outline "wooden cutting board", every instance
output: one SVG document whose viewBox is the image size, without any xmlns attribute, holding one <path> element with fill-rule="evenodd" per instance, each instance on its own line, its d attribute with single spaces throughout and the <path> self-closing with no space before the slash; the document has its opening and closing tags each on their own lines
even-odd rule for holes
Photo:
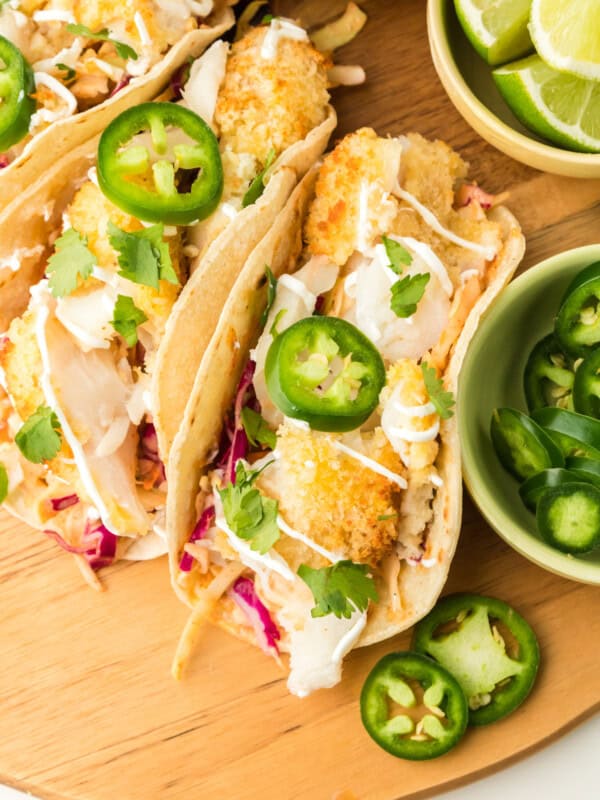
<svg viewBox="0 0 600 800">
<path fill-rule="evenodd" d="M 511 718 L 485 729 L 470 731 L 457 749 L 437 761 L 422 764 L 399 761 L 380 750 L 361 728 L 357 698 L 366 673 L 385 652 L 408 647 L 408 635 L 350 654 L 340 686 L 302 700 L 287 695 L 284 672 L 258 651 L 210 628 L 184 681 L 176 684 L 169 676 L 170 659 L 187 612 L 170 592 L 165 561 L 118 565 L 102 574 L 107 591 L 100 595 L 85 587 L 74 563 L 44 537 L 5 516 L 0 516 L 0 781 L 26 789 L 45 800 L 222 800 L 395 800 L 425 796 L 497 769 L 558 735 L 600 706 L 600 590 L 553 577 L 514 553 L 489 529 L 467 498 L 461 539 L 447 589 L 488 593 L 509 601 L 527 617 L 539 636 L 543 660 L 539 679 L 531 698 Z M 521 221 L 529 243 L 523 269 L 563 249 L 598 241 L 600 183 L 571 180 L 538 173 L 512 161 L 485 144 L 463 121 L 444 95 L 431 64 L 427 43 L 423 0 L 386 1 L 362 3 L 370 16 L 366 30 L 341 54 L 345 63 L 361 63 L 369 74 L 366 86 L 336 91 L 340 135 L 362 125 L 372 125 L 382 134 L 418 130 L 426 136 L 444 138 L 471 162 L 473 176 L 489 191 L 511 190 L 510 206 Z M 292 3 L 299 14 L 333 13 L 333 3 Z"/>
</svg>

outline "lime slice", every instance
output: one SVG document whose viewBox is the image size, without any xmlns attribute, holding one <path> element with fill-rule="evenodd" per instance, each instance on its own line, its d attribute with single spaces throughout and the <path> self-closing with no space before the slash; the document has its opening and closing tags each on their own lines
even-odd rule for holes
<svg viewBox="0 0 600 800">
<path fill-rule="evenodd" d="M 600 80 L 600 3 L 596 0 L 533 0 L 531 9 L 530 32 L 538 54 L 551 66 L 556 69 L 570 72 L 584 78 Z"/>
<path fill-rule="evenodd" d="M 498 89 L 517 118 L 527 127 L 539 135 L 565 148 L 586 152 L 600 152 L 600 83 L 579 78 L 571 74 L 557 71 L 550 67 L 537 55 L 529 57 L 496 69 L 492 73 Z"/>
<path fill-rule="evenodd" d="M 457 16 L 464 31 L 473 46 L 484 60 L 492 66 L 505 63 L 525 54 L 533 49 L 527 26 L 531 4 L 531 0 L 454 0 Z"/>
</svg>

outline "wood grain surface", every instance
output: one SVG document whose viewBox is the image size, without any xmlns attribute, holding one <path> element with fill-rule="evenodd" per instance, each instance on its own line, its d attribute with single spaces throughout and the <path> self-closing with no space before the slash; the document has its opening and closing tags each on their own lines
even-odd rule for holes
<svg viewBox="0 0 600 800">
<path fill-rule="evenodd" d="M 361 727 L 357 698 L 366 673 L 384 653 L 408 646 L 408 635 L 350 654 L 340 686 L 302 700 L 287 695 L 284 673 L 260 652 L 209 628 L 185 680 L 176 684 L 169 676 L 170 659 L 187 612 L 169 591 L 166 561 L 117 565 L 102 574 L 107 591 L 99 595 L 84 585 L 74 562 L 43 536 L 4 516 L 0 516 L 0 781 L 26 789 L 45 800 L 215 800 L 227 797 L 242 800 L 395 800 L 425 796 L 494 769 L 548 741 L 600 705 L 600 591 L 552 576 L 518 556 L 489 529 L 466 497 L 463 530 L 447 589 L 489 593 L 509 601 L 527 617 L 539 636 L 543 661 L 538 682 L 528 702 L 510 718 L 486 729 L 470 731 L 459 747 L 438 761 L 418 764 L 397 760 L 378 749 Z M 598 240 L 600 184 L 554 177 L 524 167 L 486 145 L 463 121 L 447 99 L 433 69 L 427 47 L 424 0 L 389 2 L 363 2 L 370 21 L 360 37 L 340 54 L 344 63 L 361 63 L 369 74 L 366 86 L 336 91 L 334 98 L 340 117 L 339 134 L 369 124 L 385 135 L 413 130 L 446 140 L 471 162 L 473 177 L 490 191 L 511 190 L 510 206 L 521 222 L 529 243 L 523 269 L 559 251 Z M 334 13 L 337 3 L 280 3 L 308 21 Z"/>
</svg>

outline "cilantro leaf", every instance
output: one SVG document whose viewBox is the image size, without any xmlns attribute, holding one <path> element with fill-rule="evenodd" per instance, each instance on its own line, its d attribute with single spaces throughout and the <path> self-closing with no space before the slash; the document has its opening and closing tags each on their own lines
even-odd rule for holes
<svg viewBox="0 0 600 800">
<path fill-rule="evenodd" d="M 248 439 L 253 446 L 264 445 L 273 450 L 276 446 L 277 440 L 276 434 L 269 428 L 267 423 L 261 415 L 246 405 L 242 410 L 241 415 L 241 420 Z"/>
<path fill-rule="evenodd" d="M 168 245 L 163 239 L 164 226 L 160 223 L 134 232 L 127 232 L 120 229 L 109 220 L 108 231 L 110 244 L 118 253 L 118 262 L 121 268 L 118 274 L 133 282 L 159 289 L 159 280 L 165 280 L 178 286 L 179 281 L 173 267 Z"/>
<path fill-rule="evenodd" d="M 276 151 L 272 146 L 268 153 L 264 167 L 255 177 L 251 182 L 248 189 L 242 199 L 242 208 L 244 208 L 255 203 L 263 193 L 265 188 L 264 178 L 266 173 L 271 166 L 276 156 Z"/>
<path fill-rule="evenodd" d="M 54 458 L 61 448 L 60 422 L 53 410 L 46 406 L 39 406 L 35 412 L 27 419 L 15 436 L 15 441 L 24 457 L 33 463 L 39 463 Z"/>
<path fill-rule="evenodd" d="M 452 392 L 445 391 L 442 380 L 437 377 L 436 371 L 433 367 L 429 367 L 427 362 L 422 362 L 421 367 L 425 384 L 430 400 L 435 407 L 437 412 L 442 419 L 448 419 L 454 415 L 452 408 L 455 404 L 455 400 Z"/>
<path fill-rule="evenodd" d="M 112 324 L 114 328 L 123 338 L 129 348 L 133 347 L 138 341 L 137 327 L 148 319 L 145 313 L 136 306 L 132 298 L 118 294 L 114 310 Z"/>
<path fill-rule="evenodd" d="M 411 254 L 398 242 L 384 235 L 382 238 L 386 253 L 390 263 L 389 264 L 390 269 L 397 274 L 402 274 L 402 266 L 409 266 L 413 261 Z"/>
<path fill-rule="evenodd" d="M 342 560 L 330 567 L 314 569 L 302 563 L 297 572 L 299 576 L 311 589 L 316 605 L 311 611 L 312 617 L 320 617 L 332 613 L 339 618 L 350 618 L 355 609 L 362 612 L 367 609 L 369 599 L 377 602 L 378 596 L 373 578 L 368 575 L 369 566 L 365 564 L 360 564 L 347 560 Z"/>
<path fill-rule="evenodd" d="M 265 14 L 261 20 L 261 24 L 266 25 L 271 23 L 275 18 L 276 17 L 272 14 Z"/>
<path fill-rule="evenodd" d="M 7 496 L 9 484 L 7 471 L 3 464 L 0 464 L 0 504 L 3 503 Z"/>
<path fill-rule="evenodd" d="M 66 27 L 67 31 L 75 35 L 83 36 L 101 41 L 106 41 L 113 44 L 120 58 L 125 60 L 130 59 L 134 61 L 138 59 L 138 55 L 134 49 L 128 45 L 112 38 L 108 29 L 104 28 L 94 33 L 89 27 L 82 24 L 69 23 Z"/>
<path fill-rule="evenodd" d="M 63 80 L 69 82 L 73 80 L 76 75 L 76 71 L 71 67 L 63 63 L 55 64 L 56 68 L 66 73 L 64 76 L 61 76 Z"/>
<path fill-rule="evenodd" d="M 267 280 L 267 303 L 261 318 L 261 328 L 264 327 L 268 317 L 269 312 L 275 300 L 278 282 L 273 273 L 267 264 L 265 267 L 265 273 Z"/>
<path fill-rule="evenodd" d="M 430 273 L 420 273 L 413 276 L 407 276 L 397 281 L 391 288 L 392 299 L 391 300 L 391 308 L 398 317 L 405 318 L 412 316 L 416 312 L 418 302 L 422 299 L 427 285 L 430 279 Z"/>
<path fill-rule="evenodd" d="M 69 228 L 55 241 L 55 253 L 49 258 L 46 271 L 49 275 L 49 287 L 55 297 L 64 297 L 76 289 L 79 275 L 83 280 L 90 276 L 94 266 L 98 263 L 96 257 L 87 246 L 87 238 L 78 233 L 75 229 Z"/>
<path fill-rule="evenodd" d="M 219 491 L 227 524 L 237 536 L 249 542 L 252 549 L 262 554 L 270 550 L 281 535 L 277 524 L 278 502 L 264 496 L 252 485 L 262 470 L 246 471 L 241 459 L 236 466 L 236 479 L 234 483 Z"/>
</svg>

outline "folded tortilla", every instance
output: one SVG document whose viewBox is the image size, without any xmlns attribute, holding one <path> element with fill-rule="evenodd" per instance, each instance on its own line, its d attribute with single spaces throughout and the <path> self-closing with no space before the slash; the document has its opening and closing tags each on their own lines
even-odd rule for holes
<svg viewBox="0 0 600 800">
<path fill-rule="evenodd" d="M 340 680 L 342 658 L 349 649 L 383 640 L 411 626 L 432 608 L 445 582 L 460 532 L 462 495 L 459 439 L 455 416 L 440 420 L 433 460 L 422 500 L 412 488 L 401 497 L 398 513 L 377 518 L 398 517 L 395 543 L 381 547 L 375 539 L 364 544 L 373 558 L 353 558 L 370 565 L 380 600 L 370 603 L 364 619 L 340 620 L 333 616 L 311 618 L 312 600 L 300 578 L 290 579 L 298 564 L 298 533 L 312 540 L 310 558 L 316 559 L 314 545 L 331 550 L 329 535 L 345 525 L 332 509 L 339 499 L 340 513 L 350 518 L 355 506 L 368 514 L 372 501 L 358 488 L 354 497 L 333 477 L 326 486 L 313 488 L 302 472 L 282 483 L 281 460 L 293 453 L 293 440 L 307 444 L 304 467 L 314 469 L 314 454 L 322 447 L 356 489 L 346 457 L 358 473 L 383 488 L 381 473 L 394 462 L 410 484 L 417 471 L 390 458 L 389 441 L 381 446 L 382 463 L 365 463 L 361 453 L 348 446 L 337 457 L 331 447 L 349 441 L 335 434 L 295 431 L 289 419 L 279 420 L 277 452 L 260 457 L 259 466 L 274 460 L 255 483 L 264 496 L 277 498 L 284 513 L 294 512 L 294 522 L 283 525 L 278 516 L 280 539 L 264 558 L 226 529 L 216 489 L 229 483 L 223 468 L 224 425 L 241 393 L 238 384 L 251 356 L 259 359 L 269 328 L 293 323 L 276 299 L 263 330 L 261 320 L 266 301 L 265 264 L 277 275 L 310 275 L 319 284 L 319 265 L 338 274 L 334 290 L 324 292 L 325 313 L 342 314 L 368 334 L 389 306 L 389 296 L 368 307 L 369 292 L 392 272 L 376 260 L 382 256 L 382 236 L 393 236 L 412 256 L 412 272 L 430 271 L 431 280 L 422 302 L 434 312 L 425 326 L 418 316 L 403 322 L 402 334 L 394 338 L 395 322 L 387 320 L 377 333 L 388 371 L 387 400 L 394 370 L 420 373 L 419 362 L 426 361 L 442 377 L 446 390 L 456 393 L 461 362 L 482 315 L 513 275 L 524 252 L 524 240 L 515 217 L 477 186 L 466 182 L 466 164 L 447 146 L 415 135 L 383 140 L 367 128 L 346 137 L 296 188 L 275 223 L 250 256 L 230 296 L 202 361 L 167 468 L 174 487 L 167 504 L 167 530 L 172 581 L 176 594 L 193 610 L 174 660 L 174 675 L 179 676 L 204 622 L 210 620 L 277 656 L 279 651 L 290 652 L 290 690 L 300 696 Z M 259 392 L 260 363 L 252 381 L 267 421 L 277 420 L 267 394 Z M 209 529 L 199 527 L 214 501 L 216 521 Z M 305 287 L 284 284 L 302 297 L 309 279 L 303 277 Z M 429 340 L 409 340 L 417 329 Z M 381 419 L 376 417 L 376 435 L 381 438 Z M 353 530 L 342 530 L 352 544 Z M 350 558 L 351 544 L 341 556 Z M 406 347 L 418 348 L 406 356 Z"/>
</svg>

